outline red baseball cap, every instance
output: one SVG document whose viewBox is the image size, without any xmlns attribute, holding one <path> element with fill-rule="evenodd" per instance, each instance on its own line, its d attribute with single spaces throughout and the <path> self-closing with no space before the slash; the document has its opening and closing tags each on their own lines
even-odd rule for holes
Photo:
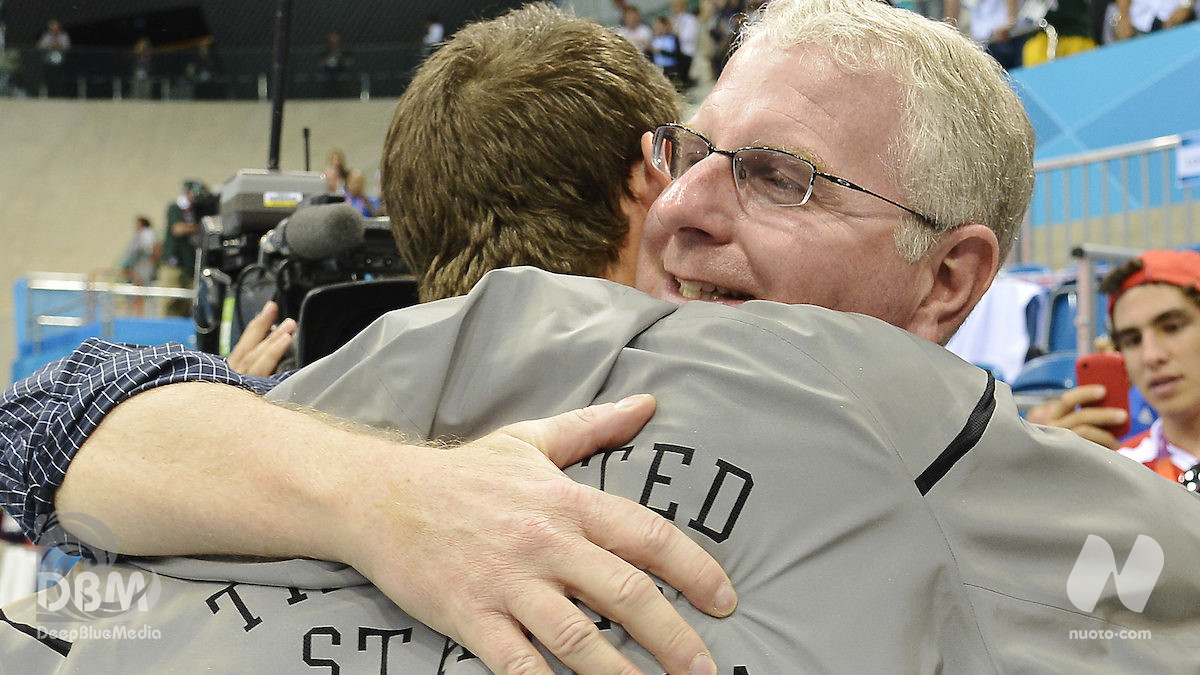
<svg viewBox="0 0 1200 675">
<path fill-rule="evenodd" d="M 1193 251 L 1149 250 L 1137 258 L 1143 262 L 1142 268 L 1128 276 L 1121 284 L 1120 288 L 1108 297 L 1108 311 L 1110 318 L 1116 301 L 1124 292 L 1134 287 L 1148 283 L 1164 283 L 1176 286 L 1192 288 L 1200 292 L 1200 253 Z"/>
</svg>

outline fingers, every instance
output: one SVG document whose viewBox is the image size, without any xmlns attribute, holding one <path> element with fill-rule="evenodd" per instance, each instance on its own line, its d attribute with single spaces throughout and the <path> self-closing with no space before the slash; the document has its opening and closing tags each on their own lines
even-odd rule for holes
<svg viewBox="0 0 1200 675">
<path fill-rule="evenodd" d="M 599 497 L 591 517 L 584 523 L 585 533 L 591 541 L 641 569 L 648 570 L 684 594 L 697 609 L 717 617 L 729 616 L 736 608 L 737 596 L 728 577 L 710 554 L 667 520 L 634 502 L 598 492 Z"/>
<path fill-rule="evenodd" d="M 297 323 L 292 319 L 286 319 L 273 329 L 271 327 L 278 314 L 278 306 L 274 301 L 268 301 L 263 308 L 246 326 L 241 336 L 226 360 L 232 369 L 243 374 L 261 376 L 268 376 L 274 373 L 279 363 L 287 352 Z"/>
<path fill-rule="evenodd" d="M 1119 447 L 1119 441 L 1114 435 L 1105 429 L 1089 424 L 1084 424 L 1078 426 L 1070 427 L 1070 430 L 1082 437 L 1095 443 L 1114 450 Z M 1117 410 L 1123 413 L 1118 409 L 1108 409 L 1111 410 Z"/>
<path fill-rule="evenodd" d="M 1113 427 L 1123 424 L 1128 416 L 1126 411 L 1120 408 L 1098 407 L 1090 405 L 1104 399 L 1107 389 L 1102 385 L 1096 384 L 1078 387 L 1068 391 L 1059 398 L 1048 401 L 1030 410 L 1026 417 L 1030 422 L 1067 429 L 1086 439 L 1112 449 L 1118 448 L 1119 440 L 1104 427 Z"/>
<path fill-rule="evenodd" d="M 1034 423 L 1070 429 L 1075 424 L 1093 421 L 1088 419 L 1079 420 L 1074 417 L 1078 412 L 1100 410 L 1111 411 L 1120 409 L 1088 407 L 1093 403 L 1103 400 L 1106 393 L 1105 386 L 1096 384 L 1082 386 L 1069 390 L 1060 397 L 1049 400 L 1031 409 L 1026 416 L 1027 420 Z M 1120 423 L 1125 420 L 1121 419 L 1114 422 L 1100 422 L 1100 424 Z"/>
<path fill-rule="evenodd" d="M 715 616 L 726 616 L 734 610 L 737 600 L 730 581 L 713 558 L 706 551 L 663 518 L 629 500 L 581 487 L 582 493 L 577 503 L 585 504 L 581 520 L 586 538 L 595 545 L 581 548 L 577 559 L 564 566 L 564 581 L 591 609 L 619 623 L 670 672 L 688 672 L 695 665 L 702 668 L 712 662 L 701 639 L 639 568 L 648 569 L 685 595 L 698 609 Z M 541 449 L 557 465 L 566 466 L 592 454 L 597 449 L 616 446 L 631 439 L 654 413 L 655 403 L 651 396 L 637 394 L 614 404 L 598 405 L 540 420 L 511 425 L 502 431 Z M 580 645 L 561 637 L 566 628 L 534 630 L 538 638 L 555 640 L 573 653 L 589 655 L 575 658 L 595 659 L 597 664 L 606 662 L 605 652 L 582 635 L 570 634 Z M 583 634 L 585 628 L 576 622 L 571 629 Z M 559 658 L 564 656 L 555 646 L 550 648 Z"/>
<path fill-rule="evenodd" d="M 540 420 L 522 422 L 507 426 L 500 431 L 537 447 L 560 468 L 573 464 L 591 455 L 600 449 L 613 447 L 630 440 L 641 429 L 654 413 L 656 403 L 652 396 L 640 393 L 614 403 L 594 405 Z"/>
<path fill-rule="evenodd" d="M 283 357 L 287 354 L 296 326 L 295 320 L 289 318 L 284 320 L 267 338 L 254 347 L 246 359 L 245 370 L 239 371 L 249 375 L 268 376 L 274 373 Z"/>
<path fill-rule="evenodd" d="M 466 625 L 457 640 L 464 645 L 470 645 L 469 649 L 494 673 L 530 675 L 550 674 L 552 672 L 545 660 L 514 621 L 509 617 L 497 614 L 488 619 L 476 621 Z"/>
<path fill-rule="evenodd" d="M 1074 409 L 1078 406 L 1087 406 L 1103 399 L 1106 393 L 1106 389 L 1103 385 L 1097 384 L 1086 385 L 1069 390 L 1062 396 L 1061 401 L 1064 413 Z"/>
<path fill-rule="evenodd" d="M 1086 425 L 1090 425 L 1098 427 L 1111 427 L 1123 424 L 1128 416 L 1125 410 L 1120 408 L 1102 407 L 1085 407 L 1080 408 L 1061 418 L 1059 426 L 1071 429 Z"/>
<path fill-rule="evenodd" d="M 668 673 L 716 673 L 716 667 L 700 636 L 682 617 L 649 576 L 613 555 L 597 547 L 583 552 L 577 568 L 584 571 L 573 590 L 574 595 L 594 610 L 618 623 L 661 664 Z M 545 643 L 547 638 L 534 632 Z M 595 657 L 598 664 L 600 656 L 598 652 Z"/>
<path fill-rule="evenodd" d="M 244 361 L 249 353 L 264 340 L 268 334 L 278 315 L 278 305 L 273 301 L 268 301 L 259 312 L 245 327 L 238 341 L 230 352 L 228 359 L 231 364 Z"/>
<path fill-rule="evenodd" d="M 522 598 L 513 608 L 515 617 L 552 653 L 574 672 L 593 673 L 624 673 L 635 672 L 633 664 L 602 636 L 596 624 L 566 597 L 556 592 L 547 592 Z"/>
<path fill-rule="evenodd" d="M 1105 392 L 1103 385 L 1086 385 L 1069 390 L 1059 397 L 1048 400 L 1030 410 L 1026 417 L 1031 422 L 1045 425 L 1062 427 L 1066 426 L 1061 422 L 1062 418 L 1072 412 L 1079 406 L 1084 406 L 1103 399 Z"/>
</svg>

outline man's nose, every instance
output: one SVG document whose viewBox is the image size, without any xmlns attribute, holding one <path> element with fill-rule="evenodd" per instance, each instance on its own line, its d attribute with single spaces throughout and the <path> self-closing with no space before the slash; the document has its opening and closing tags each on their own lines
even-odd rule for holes
<svg viewBox="0 0 1200 675">
<path fill-rule="evenodd" d="M 1161 336 L 1154 331 L 1146 331 L 1142 337 L 1142 356 L 1145 362 L 1149 365 L 1159 365 L 1165 362 L 1169 359 L 1169 352 Z"/>
<path fill-rule="evenodd" d="M 693 166 L 681 176 L 670 183 L 659 198 L 662 221 L 677 236 L 690 236 L 723 243 L 732 237 L 735 220 L 742 215 L 741 201 L 735 183 L 729 157 L 714 153 Z"/>
</svg>

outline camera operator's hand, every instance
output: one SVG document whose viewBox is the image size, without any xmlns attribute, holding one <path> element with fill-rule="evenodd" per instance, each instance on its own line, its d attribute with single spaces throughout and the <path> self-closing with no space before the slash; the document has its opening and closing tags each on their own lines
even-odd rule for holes
<svg viewBox="0 0 1200 675">
<path fill-rule="evenodd" d="M 269 300 L 259 313 L 246 326 L 238 341 L 227 358 L 230 367 L 235 371 L 246 375 L 269 376 L 275 373 L 280 362 L 287 353 L 293 335 L 296 329 L 296 322 L 289 317 L 272 329 L 278 314 L 278 304 Z"/>
<path fill-rule="evenodd" d="M 386 458 L 380 457 L 373 480 L 359 487 L 336 521 L 353 525 L 330 532 L 349 562 L 414 617 L 461 642 L 495 672 L 543 672 L 548 668 L 523 632 L 527 630 L 575 672 L 627 672 L 631 665 L 569 598 L 577 598 L 602 615 L 620 623 L 672 673 L 717 672 L 698 634 L 688 626 L 640 567 L 650 570 L 681 591 L 699 608 L 714 615 L 729 615 L 737 601 L 727 578 L 706 552 L 664 519 L 640 505 L 572 481 L 555 466 L 574 463 L 605 447 L 614 447 L 632 438 L 654 411 L 653 398 L 639 395 L 620 403 L 595 406 L 546 419 L 510 425 L 475 442 L 451 449 L 424 447 L 408 451 L 422 456 L 390 476 Z"/>
<path fill-rule="evenodd" d="M 717 616 L 731 613 L 737 600 L 725 574 L 704 550 L 661 517 L 631 501 L 573 482 L 554 465 L 573 463 L 600 448 L 617 446 L 633 436 L 654 412 L 653 399 L 646 395 L 511 426 L 456 449 L 406 445 L 270 402 L 243 390 L 218 384 L 188 383 L 163 386 L 134 396 L 113 408 L 77 453 L 54 500 L 58 511 L 86 513 L 106 524 L 114 538 L 116 552 L 138 555 L 231 554 L 340 560 L 353 565 L 407 612 L 456 638 L 498 672 L 549 672 L 523 631 L 530 631 L 573 669 L 584 672 L 630 672 L 629 664 L 571 601 L 573 597 L 621 624 L 671 672 L 716 672 L 701 640 L 639 568 L 647 569 L 684 593 L 697 608 Z M 111 545 L 76 533 L 93 546 Z"/>
</svg>

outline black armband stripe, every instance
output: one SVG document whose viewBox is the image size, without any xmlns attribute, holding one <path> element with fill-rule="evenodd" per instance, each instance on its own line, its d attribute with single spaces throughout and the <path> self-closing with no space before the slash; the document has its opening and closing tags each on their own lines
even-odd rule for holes
<svg viewBox="0 0 1200 675">
<path fill-rule="evenodd" d="M 15 622 L 10 619 L 0 609 L 0 620 L 10 625 L 15 629 L 20 632 L 27 635 L 44 644 L 65 658 L 69 655 L 72 645 L 70 642 L 53 637 L 42 631 L 37 630 L 33 627 L 28 625 Z"/>
<path fill-rule="evenodd" d="M 946 448 L 914 481 L 922 496 L 927 494 L 932 487 L 949 472 L 952 467 L 976 445 L 982 437 L 995 410 L 995 378 L 991 372 L 987 372 L 988 379 L 983 394 L 970 414 L 964 426 Z"/>
</svg>

